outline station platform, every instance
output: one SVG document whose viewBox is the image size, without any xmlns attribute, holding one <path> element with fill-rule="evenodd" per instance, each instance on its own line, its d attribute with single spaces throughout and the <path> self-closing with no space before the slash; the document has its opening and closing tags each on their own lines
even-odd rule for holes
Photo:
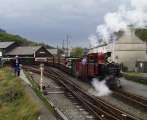
<svg viewBox="0 0 147 120">
<path fill-rule="evenodd" d="M 120 78 L 121 83 L 122 87 L 123 90 L 131 93 L 136 94 L 140 96 L 142 96 L 146 98 L 147 98 L 147 85 L 145 85 L 138 83 L 127 80 L 124 78 Z"/>
</svg>

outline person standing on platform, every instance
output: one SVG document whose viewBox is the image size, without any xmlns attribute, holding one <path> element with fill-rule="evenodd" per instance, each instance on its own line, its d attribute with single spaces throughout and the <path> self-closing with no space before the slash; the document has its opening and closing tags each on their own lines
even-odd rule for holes
<svg viewBox="0 0 147 120">
<path fill-rule="evenodd" d="M 15 58 L 15 74 L 16 76 L 20 76 L 20 66 L 19 57 L 17 55 Z"/>
</svg>

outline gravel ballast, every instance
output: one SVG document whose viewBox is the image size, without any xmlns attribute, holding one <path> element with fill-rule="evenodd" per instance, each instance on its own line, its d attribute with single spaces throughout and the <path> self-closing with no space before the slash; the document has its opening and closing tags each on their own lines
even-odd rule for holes
<svg viewBox="0 0 147 120">
<path fill-rule="evenodd" d="M 49 78 L 44 77 L 43 79 L 43 83 L 46 87 L 47 86 L 48 95 L 46 95 L 46 98 L 54 104 L 56 108 L 57 107 L 69 120 L 93 120 L 94 118 L 90 115 L 89 115 L 87 111 L 84 111 L 86 110 L 82 108 L 76 100 L 75 101 L 71 100 L 73 99 L 67 98 L 65 91 L 52 80 Z M 39 83 L 40 77 L 40 75 L 33 73 L 32 75 L 34 80 L 38 83 Z"/>
</svg>

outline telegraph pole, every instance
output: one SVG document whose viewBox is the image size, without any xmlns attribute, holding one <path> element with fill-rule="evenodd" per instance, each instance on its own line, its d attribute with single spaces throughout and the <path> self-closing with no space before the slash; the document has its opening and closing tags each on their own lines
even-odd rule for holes
<svg viewBox="0 0 147 120">
<path fill-rule="evenodd" d="M 40 91 L 43 92 L 43 74 L 44 68 L 44 64 L 40 64 L 41 75 L 40 80 Z"/>
<path fill-rule="evenodd" d="M 66 37 L 67 45 L 67 56 L 68 58 L 68 54 L 69 50 L 68 52 L 69 42 L 69 37 L 67 33 Z"/>
<path fill-rule="evenodd" d="M 64 51 L 64 41 L 63 39 L 62 48 Z"/>
<path fill-rule="evenodd" d="M 68 40 L 72 37 L 68 34 L 66 34 L 66 48 L 67 46 L 66 51 L 66 55 L 67 57 L 70 56 L 69 46 L 70 42 L 70 40 Z"/>
</svg>

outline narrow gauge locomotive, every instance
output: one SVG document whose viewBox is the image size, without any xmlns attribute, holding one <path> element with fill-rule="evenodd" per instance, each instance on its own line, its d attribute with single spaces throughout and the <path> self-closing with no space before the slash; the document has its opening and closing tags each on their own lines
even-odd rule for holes
<svg viewBox="0 0 147 120">
<path fill-rule="evenodd" d="M 80 78 L 82 80 L 91 82 L 92 77 L 93 78 L 98 78 L 101 82 L 101 80 L 105 80 L 107 85 L 110 87 L 108 88 L 116 88 L 120 87 L 120 82 L 118 78 L 119 78 L 120 74 L 120 69 L 119 64 L 113 62 L 109 62 L 108 59 L 110 56 L 111 58 L 111 53 L 109 52 L 105 53 L 92 53 L 87 55 L 82 58 L 69 58 L 59 57 L 55 57 L 48 59 L 48 60 L 47 64 L 58 68 L 69 74 L 71 74 L 76 77 Z"/>
<path fill-rule="evenodd" d="M 76 76 L 77 76 L 84 80 L 91 80 L 93 78 L 98 78 L 98 80 L 103 81 L 101 80 L 105 80 L 107 85 L 110 87 L 108 88 L 119 88 L 120 86 L 120 80 L 118 79 L 120 75 L 120 68 L 119 64 L 112 62 L 108 61 L 108 57 L 109 59 L 111 56 L 111 52 L 106 52 L 108 53 L 103 54 L 105 53 L 93 53 L 89 54 L 82 59 L 82 60 L 80 59 L 75 61 L 75 72 Z"/>
</svg>

